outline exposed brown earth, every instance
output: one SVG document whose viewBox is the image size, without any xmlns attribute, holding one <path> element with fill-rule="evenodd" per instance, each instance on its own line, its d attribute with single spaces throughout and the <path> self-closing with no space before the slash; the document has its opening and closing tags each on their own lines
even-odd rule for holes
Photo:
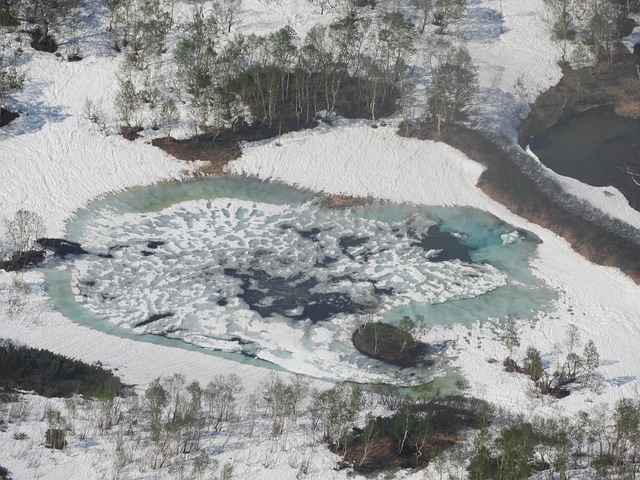
<svg viewBox="0 0 640 480">
<path fill-rule="evenodd" d="M 478 185 L 485 193 L 518 215 L 553 231 L 567 240 L 575 250 L 588 259 L 601 265 L 618 267 L 640 284 L 640 246 L 627 239 L 612 233 L 599 225 L 562 208 L 538 188 L 536 182 L 522 173 L 514 161 L 512 154 L 480 133 L 461 126 L 445 126 L 439 136 L 429 125 L 412 126 L 404 124 L 399 133 L 403 136 L 443 141 L 488 168 L 480 177 Z M 520 140 L 525 141 L 533 135 L 540 135 L 562 118 L 603 105 L 614 105 L 618 114 L 640 119 L 640 92 L 636 57 L 621 46 L 609 61 L 604 60 L 593 67 L 574 71 L 566 66 L 562 80 L 538 98 L 529 117 L 522 122 L 519 130 Z M 314 125 L 281 125 L 277 127 L 255 124 L 250 126 L 243 123 L 233 128 L 222 129 L 215 134 L 206 134 L 187 140 L 176 140 L 170 137 L 155 140 L 151 143 L 177 158 L 189 161 L 201 160 L 207 162 L 199 171 L 203 174 L 221 174 L 226 163 L 241 156 L 240 142 L 271 138 L 290 131 L 313 127 Z M 329 206 L 338 207 L 366 203 L 370 200 L 337 196 L 326 199 Z"/>
<path fill-rule="evenodd" d="M 366 197 L 359 197 L 339 195 L 327 195 L 322 198 L 322 203 L 324 207 L 331 208 L 339 208 L 354 207 L 366 205 L 373 203 L 375 199 L 371 194 Z"/>
<path fill-rule="evenodd" d="M 532 179 L 528 178 L 515 164 L 511 154 L 481 134 L 462 126 L 447 126 L 438 137 L 434 129 L 428 136 L 435 140 L 442 141 L 461 151 L 469 158 L 488 167 L 478 180 L 478 186 L 490 197 L 509 208 L 512 212 L 528 220 L 551 230 L 569 242 L 573 249 L 591 261 L 600 265 L 617 267 L 632 278 L 636 283 L 640 283 L 640 245 L 612 233 L 600 226 L 562 208 L 540 190 Z M 406 131 L 409 136 L 415 134 L 424 139 L 424 131 L 410 129 Z"/>
<path fill-rule="evenodd" d="M 202 174 L 221 174 L 225 165 L 231 161 L 240 157 L 241 153 L 240 143 L 274 138 L 282 134 L 314 127 L 317 123 L 313 122 L 303 124 L 292 120 L 287 122 L 282 122 L 275 126 L 257 122 L 249 125 L 243 121 L 238 122 L 231 128 L 222 128 L 213 133 L 208 133 L 184 140 L 178 140 L 171 137 L 166 137 L 153 140 L 152 144 L 178 159 L 188 161 L 200 161 L 207 162 L 197 171 Z"/>
<path fill-rule="evenodd" d="M 633 118 L 640 118 L 640 81 L 637 68 L 639 57 L 631 53 L 623 46 L 619 44 L 610 61 L 602 59 L 595 66 L 574 70 L 567 66 L 563 67 L 563 76 L 557 85 L 542 93 L 532 107 L 532 113 L 519 125 L 519 140 L 521 145 L 525 145 L 532 136 L 540 136 L 560 120 L 590 109 L 607 105 L 613 106 L 617 115 Z"/>
<path fill-rule="evenodd" d="M 224 143 L 212 138 L 201 138 L 197 140 L 177 140 L 171 137 L 163 137 L 165 138 L 153 139 L 152 144 L 178 159 L 188 161 L 201 161 L 206 162 L 199 168 L 198 172 L 202 174 L 211 175 L 219 174 L 223 173 L 224 166 L 232 160 L 240 157 L 241 153 L 241 149 L 237 143 Z"/>
<path fill-rule="evenodd" d="M 400 130 L 401 135 L 444 142 L 461 151 L 470 158 L 488 167 L 479 179 L 478 186 L 488 195 L 525 219 L 549 229 L 561 236 L 571 244 L 572 248 L 589 260 L 602 265 L 617 267 L 632 278 L 636 283 L 640 283 L 640 245 L 607 230 L 601 226 L 561 207 L 547 194 L 543 193 L 534 180 L 526 176 L 516 164 L 512 154 L 478 132 L 461 126 L 446 126 L 439 136 L 433 128 L 423 125 L 417 126 L 403 125 Z M 558 84 L 539 96 L 528 118 L 521 123 L 519 130 L 520 141 L 524 146 L 532 136 L 540 136 L 559 121 L 572 115 L 597 107 L 612 105 L 618 115 L 640 119 L 640 82 L 638 75 L 639 58 L 620 45 L 610 60 L 602 59 L 593 67 L 576 70 L 567 67 L 563 69 L 564 76 Z"/>
</svg>

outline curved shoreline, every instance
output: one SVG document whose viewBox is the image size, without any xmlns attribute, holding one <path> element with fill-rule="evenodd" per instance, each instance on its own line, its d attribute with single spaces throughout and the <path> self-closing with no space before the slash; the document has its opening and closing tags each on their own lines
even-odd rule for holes
<svg viewBox="0 0 640 480">
<path fill-rule="evenodd" d="M 640 93 L 638 89 L 639 80 L 637 67 L 640 62 L 640 58 L 628 51 L 623 45 L 618 44 L 610 62 L 602 60 L 592 66 L 574 70 L 566 65 L 562 67 L 563 75 L 559 82 L 538 96 L 529 115 L 518 126 L 518 143 L 524 147 L 532 136 L 540 136 L 561 120 L 591 109 L 606 106 L 612 107 L 617 115 L 632 118 L 640 118 Z"/>
<path fill-rule="evenodd" d="M 598 223 L 586 219 L 563 208 L 541 190 L 534 180 L 528 177 L 515 162 L 512 154 L 482 134 L 463 126 L 450 126 L 443 129 L 439 138 L 434 138 L 437 134 L 433 132 L 425 137 L 424 130 L 401 128 L 399 134 L 404 136 L 441 141 L 462 152 L 469 158 L 485 166 L 486 170 L 481 174 L 477 185 L 486 194 L 519 216 L 550 230 L 564 238 L 574 250 L 590 261 L 605 266 L 617 267 L 640 285 L 640 245 L 609 231 Z"/>
<path fill-rule="evenodd" d="M 399 136 L 440 141 L 460 151 L 472 160 L 486 167 L 476 185 L 489 197 L 507 207 L 510 211 L 563 237 L 573 249 L 587 259 L 599 265 L 617 267 L 640 285 L 640 245 L 636 228 L 614 219 L 561 190 L 559 186 L 543 178 L 542 174 L 517 157 L 519 153 L 479 132 L 463 126 L 445 126 L 440 135 L 424 125 L 400 125 Z M 526 143 L 531 136 L 539 136 L 563 119 L 603 105 L 613 106 L 619 115 L 640 119 L 640 95 L 637 88 L 637 72 L 638 58 L 620 44 L 611 62 L 600 61 L 596 66 L 573 70 L 567 66 L 562 68 L 564 74 L 559 82 L 538 97 L 529 116 L 518 127 L 519 144 Z M 221 174 L 226 164 L 242 155 L 239 141 L 272 138 L 278 135 L 274 130 L 253 127 L 248 131 L 239 130 L 225 131 L 225 141 L 179 142 L 161 138 L 153 144 L 179 159 L 194 160 L 206 150 L 204 158 L 211 163 L 199 169 L 200 174 Z M 301 126 L 288 131 L 308 128 Z M 531 171 L 525 173 L 523 166 Z"/>
<path fill-rule="evenodd" d="M 440 141 L 460 151 L 470 159 L 486 167 L 478 180 L 477 186 L 492 199 L 502 204 L 515 214 L 552 231 L 565 239 L 573 249 L 587 259 L 600 265 L 618 268 L 640 285 L 640 244 L 630 240 L 632 227 L 599 214 L 599 221 L 587 220 L 580 212 L 584 213 L 585 205 L 574 199 L 578 207 L 576 212 L 558 204 L 550 195 L 567 195 L 556 185 L 547 185 L 546 193 L 541 187 L 544 179 L 539 172 L 533 171 L 527 175 L 522 168 L 523 161 L 516 158 L 517 151 L 510 151 L 498 142 L 479 132 L 463 126 L 445 126 L 439 136 L 433 129 L 420 125 L 401 124 L 397 134 L 403 137 Z M 241 156 L 242 152 L 238 149 L 234 155 L 217 159 L 213 169 L 200 169 L 201 174 L 220 174 L 227 163 Z M 622 232 L 622 236 L 611 231 Z M 267 138 L 272 135 L 265 132 Z"/>
</svg>

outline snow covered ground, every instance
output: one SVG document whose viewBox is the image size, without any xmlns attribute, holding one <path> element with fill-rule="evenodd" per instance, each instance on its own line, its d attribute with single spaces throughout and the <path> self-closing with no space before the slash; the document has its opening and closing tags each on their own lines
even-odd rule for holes
<svg viewBox="0 0 640 480">
<path fill-rule="evenodd" d="M 452 342 L 447 352 L 451 362 L 470 383 L 470 393 L 516 413 L 559 416 L 614 402 L 621 397 L 638 396 L 640 363 L 637 347 L 639 335 L 640 287 L 617 270 L 594 265 L 572 251 L 563 239 L 514 215 L 474 187 L 483 168 L 446 145 L 398 137 L 393 118 L 386 127 L 372 128 L 367 122 L 343 121 L 244 147 L 242 158 L 229 165 L 229 172 L 276 180 L 317 191 L 433 205 L 471 206 L 491 213 L 513 226 L 531 231 L 542 240 L 532 265 L 535 274 L 560 295 L 553 310 L 521 328 L 521 345 L 514 354 L 520 358 L 528 345 L 537 347 L 550 367 L 567 352 L 563 344 L 569 325 L 575 325 L 583 340 L 592 339 L 601 354 L 594 389 L 579 389 L 562 401 L 542 402 L 529 394 L 530 380 L 506 373 L 489 359 L 502 360 L 507 354 L 493 322 L 432 328 L 424 339 L 429 342 Z M 10 218 L 19 208 L 33 211 L 45 218 L 48 236 L 60 236 L 73 213 L 95 198 L 136 185 L 145 185 L 179 177 L 194 167 L 175 160 L 141 140 L 132 143 L 116 135 L 104 136 L 85 117 L 85 98 L 90 98 L 110 113 L 118 60 L 87 41 L 87 54 L 81 62 L 67 63 L 52 55 L 29 50 L 26 90 L 18 96 L 16 105 L 25 113 L 8 127 L 0 129 L 0 217 Z M 0 336 L 89 362 L 102 362 L 106 367 L 116 369 L 123 381 L 144 388 L 157 377 L 179 372 L 206 385 L 212 373 L 236 373 L 250 390 L 267 376 L 265 369 L 193 351 L 117 337 L 78 325 L 50 306 L 41 272 L 32 271 L 24 273 L 25 289 L 16 287 L 16 274 L 0 273 Z M 452 35 L 465 33 L 479 72 L 486 105 L 486 126 L 514 138 L 514 114 L 518 109 L 518 79 L 530 100 L 560 79 L 556 47 L 550 42 L 541 0 L 471 1 L 467 20 L 452 28 Z M 0 434 L 0 464 L 9 468 L 15 478 L 82 479 L 110 476 L 108 468 L 98 466 L 105 451 L 101 446 L 72 445 L 63 453 L 46 451 L 37 441 L 27 447 L 41 453 L 37 466 L 22 444 L 11 439 L 11 431 Z M 320 17 L 319 9 L 302 0 L 278 1 L 245 0 L 240 30 L 262 33 L 290 23 L 301 35 L 315 22 L 337 18 L 335 12 Z M 236 460 L 238 478 L 295 478 L 297 470 L 284 461 L 270 465 L 248 461 L 255 455 L 238 444 L 226 460 Z M 624 201 L 566 180 L 567 187 L 638 226 L 638 213 L 624 208 Z M 332 471 L 336 459 L 322 450 L 318 468 L 310 478 L 346 478 L 346 472 Z M 41 435 L 43 405 L 34 405 L 28 430 L 33 439 Z M 260 457 L 268 456 L 271 443 L 255 447 Z M 135 478 L 156 478 L 148 472 Z M 406 476 L 423 479 L 423 472 Z"/>
</svg>

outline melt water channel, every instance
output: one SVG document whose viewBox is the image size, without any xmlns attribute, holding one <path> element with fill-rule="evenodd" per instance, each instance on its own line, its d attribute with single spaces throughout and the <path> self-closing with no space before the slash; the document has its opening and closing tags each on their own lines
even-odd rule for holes
<svg viewBox="0 0 640 480">
<path fill-rule="evenodd" d="M 356 305 L 373 296 L 380 302 L 374 318 L 395 324 L 404 316 L 424 315 L 427 327 L 501 319 L 511 314 L 531 320 L 552 305 L 556 294 L 532 273 L 530 262 L 540 241 L 532 233 L 514 228 L 486 212 L 474 209 L 375 202 L 361 207 L 326 208 L 320 196 L 284 185 L 238 176 L 224 176 L 149 186 L 107 196 L 78 211 L 67 225 L 66 239 L 80 243 L 91 253 L 52 260 L 46 268 L 47 289 L 53 303 L 62 313 L 78 323 L 117 336 L 203 351 L 231 359 L 334 380 L 407 384 L 424 382 L 447 374 L 446 362 L 401 369 L 361 355 L 350 342 L 357 323 Z"/>
</svg>

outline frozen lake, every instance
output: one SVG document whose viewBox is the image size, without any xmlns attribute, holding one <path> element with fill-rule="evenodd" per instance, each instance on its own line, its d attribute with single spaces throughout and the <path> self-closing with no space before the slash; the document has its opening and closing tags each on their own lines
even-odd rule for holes
<svg viewBox="0 0 640 480">
<path fill-rule="evenodd" d="M 487 213 L 471 208 L 435 207 L 377 202 L 362 207 L 326 208 L 320 196 L 282 185 L 236 176 L 227 176 L 151 186 L 106 197 L 79 211 L 67 227 L 67 239 L 80 242 L 92 254 L 56 261 L 48 273 L 48 291 L 57 307 L 74 320 L 113 334 L 207 350 L 243 361 L 266 362 L 290 371 L 340 380 L 413 382 L 427 380 L 442 372 L 442 367 L 401 369 L 361 356 L 351 344 L 351 336 L 357 324 L 357 305 L 374 295 L 380 302 L 374 317 L 394 324 L 404 315 L 424 315 L 429 327 L 504 318 L 511 313 L 531 320 L 549 307 L 555 295 L 530 271 L 529 263 L 539 240 L 529 232 L 518 230 Z"/>
</svg>

